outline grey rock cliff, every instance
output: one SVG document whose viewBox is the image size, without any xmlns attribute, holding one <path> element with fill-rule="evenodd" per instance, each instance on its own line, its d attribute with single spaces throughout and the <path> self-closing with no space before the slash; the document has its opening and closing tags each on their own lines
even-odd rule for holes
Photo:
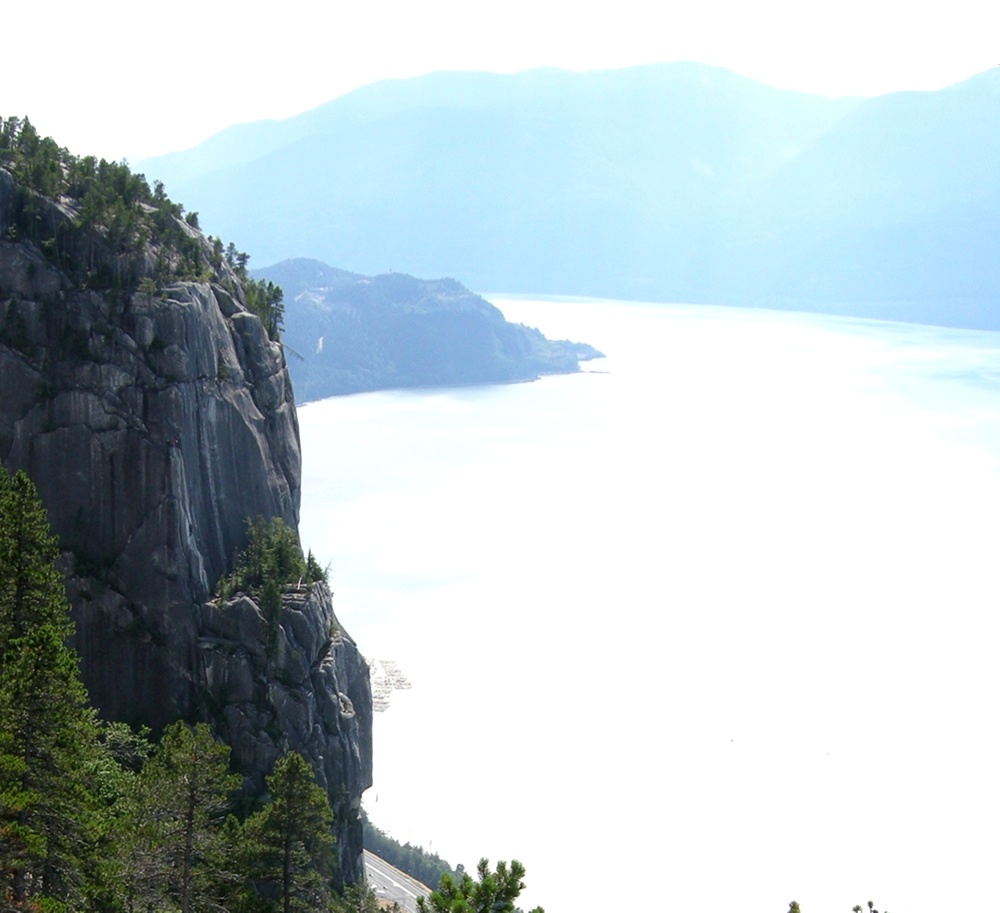
<svg viewBox="0 0 1000 913">
<path fill-rule="evenodd" d="M 322 583 L 284 594 L 275 638 L 256 602 L 242 595 L 222 604 L 213 601 L 204 606 L 198 641 L 210 715 L 220 736 L 231 746 L 236 764 L 243 770 L 268 771 L 284 750 L 295 750 L 308 759 L 331 800 L 341 871 L 357 881 L 362 870 L 360 795 L 371 783 L 371 737 L 372 701 L 368 666 L 336 618 L 328 589 Z"/>
<path fill-rule="evenodd" d="M 295 529 L 300 499 L 300 451 L 294 401 L 282 351 L 237 298 L 215 283 L 177 283 L 153 295 L 126 292 L 100 293 L 80 288 L 31 242 L 0 240 L 0 461 L 9 469 L 24 469 L 35 481 L 63 550 L 84 682 L 102 716 L 160 728 L 178 718 L 209 720 L 233 749 L 234 761 L 258 788 L 280 751 L 293 747 L 312 761 L 337 813 L 341 876 L 351 882 L 361 874 L 360 795 L 371 782 L 371 706 L 367 664 L 337 623 L 325 587 L 286 599 L 280 618 L 277 655 L 267 657 L 259 610 L 246 598 L 219 607 L 207 600 L 244 541 L 246 518 L 278 516 Z M 0 239 L 16 187 L 0 169 Z"/>
</svg>

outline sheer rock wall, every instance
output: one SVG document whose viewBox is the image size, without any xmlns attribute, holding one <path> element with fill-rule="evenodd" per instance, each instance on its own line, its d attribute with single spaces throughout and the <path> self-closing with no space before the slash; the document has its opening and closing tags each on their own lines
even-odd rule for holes
<svg viewBox="0 0 1000 913">
<path fill-rule="evenodd" d="M 277 638 L 261 640 L 259 611 L 248 598 L 217 607 L 207 600 L 244 541 L 246 518 L 278 516 L 296 528 L 300 494 L 300 449 L 293 395 L 281 348 L 235 297 L 216 283 L 177 283 L 153 295 L 88 291 L 75 285 L 30 242 L 6 240 L 5 216 L 16 188 L 0 169 L 0 462 L 10 470 L 25 469 L 37 486 L 63 550 L 84 682 L 102 716 L 161 728 L 177 718 L 209 720 L 233 749 L 235 762 L 257 787 L 279 754 L 290 747 L 311 759 L 336 811 L 342 875 L 349 882 L 361 874 L 360 795 L 371 781 L 371 705 L 367 664 L 336 621 L 326 588 L 285 598 Z M 266 644 L 278 642 L 277 654 L 266 656 Z M 53 220 L 65 216 L 53 206 Z"/>
</svg>

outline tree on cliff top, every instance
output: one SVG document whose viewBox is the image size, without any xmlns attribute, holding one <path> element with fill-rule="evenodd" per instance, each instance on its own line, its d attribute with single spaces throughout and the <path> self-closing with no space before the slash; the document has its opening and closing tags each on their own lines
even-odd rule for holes
<svg viewBox="0 0 1000 913">
<path fill-rule="evenodd" d="M 110 162 L 90 156 L 76 157 L 49 137 L 41 137 L 28 118 L 0 118 L 0 167 L 11 175 L 19 189 L 11 221 L 0 225 L 8 241 L 28 239 L 57 266 L 92 288 L 156 293 L 163 285 L 175 280 L 217 281 L 235 295 L 242 285 L 242 297 L 248 310 L 260 318 L 272 340 L 281 336 L 284 312 L 282 289 L 272 283 L 250 278 L 246 269 L 248 255 L 238 251 L 232 243 L 224 250 L 221 240 L 200 238 L 198 213 L 184 214 L 184 206 L 169 199 L 160 180 L 151 189 L 144 175 L 133 173 L 126 162 Z M 43 204 L 43 199 L 61 203 L 61 212 Z"/>
<path fill-rule="evenodd" d="M 267 520 L 259 515 L 252 520 L 246 520 L 246 546 L 235 555 L 233 572 L 218 582 L 217 595 L 224 598 L 241 591 L 257 597 L 261 596 L 269 584 L 278 588 L 301 582 L 309 584 L 326 580 L 326 573 L 317 563 L 311 552 L 304 556 L 295 530 L 278 517 Z"/>
</svg>

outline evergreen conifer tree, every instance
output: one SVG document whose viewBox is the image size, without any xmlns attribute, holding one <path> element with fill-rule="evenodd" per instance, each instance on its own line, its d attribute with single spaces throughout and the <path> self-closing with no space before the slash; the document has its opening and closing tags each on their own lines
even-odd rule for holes
<svg viewBox="0 0 1000 913">
<path fill-rule="evenodd" d="M 477 867 L 478 881 L 465 874 L 457 882 L 446 874 L 442 876 L 438 889 L 432 892 L 428 898 L 418 897 L 418 907 L 421 913 L 515 913 L 515 901 L 525 887 L 522 880 L 526 869 L 518 860 L 512 860 L 509 867 L 504 861 L 498 862 L 495 873 L 490 871 L 488 860 L 483 857 Z M 543 908 L 537 906 L 530 913 L 544 913 Z"/>
<path fill-rule="evenodd" d="M 63 579 L 56 567 L 59 552 L 56 539 L 50 533 L 46 514 L 33 483 L 22 470 L 12 476 L 0 468 L 0 662 L 12 642 L 33 628 L 44 624 L 53 626 L 68 636 L 72 629 Z"/>
<path fill-rule="evenodd" d="M 215 739 L 207 725 L 201 722 L 193 727 L 178 721 L 165 730 L 159 744 L 140 772 L 132 804 L 133 816 L 131 824 L 136 841 L 135 848 L 140 855 L 136 860 L 134 891 L 141 894 L 151 892 L 160 896 L 145 896 L 147 906 L 168 898 L 178 905 L 183 913 L 215 907 L 215 898 L 225 891 L 225 883 L 229 877 L 225 849 L 220 845 L 221 827 L 230 805 L 230 796 L 241 785 L 241 778 L 229 771 L 229 748 Z"/>
<path fill-rule="evenodd" d="M 0 895 L 17 904 L 56 909 L 81 906 L 88 889 L 88 871 L 93 866 L 102 810 L 94 783 L 100 749 L 96 722 L 80 678 L 77 657 L 65 642 L 72 629 L 63 582 L 55 566 L 58 550 L 33 484 L 21 471 L 12 478 L 0 469 Z"/>
<path fill-rule="evenodd" d="M 258 909 L 284 913 L 326 909 L 331 901 L 331 880 L 335 870 L 334 842 L 330 832 L 332 815 L 325 791 L 317 784 L 311 767 L 297 752 L 289 752 L 277 761 L 273 771 L 266 781 L 271 800 L 267 806 L 249 818 L 245 824 L 246 844 L 252 889 L 259 899 Z"/>
</svg>

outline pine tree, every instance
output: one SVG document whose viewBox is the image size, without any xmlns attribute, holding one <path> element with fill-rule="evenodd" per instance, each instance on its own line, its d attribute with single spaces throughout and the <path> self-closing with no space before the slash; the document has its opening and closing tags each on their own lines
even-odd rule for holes
<svg viewBox="0 0 1000 913">
<path fill-rule="evenodd" d="M 19 471 L 12 477 L 0 468 L 0 661 L 13 640 L 22 636 L 33 627 L 45 624 L 54 626 L 68 636 L 72 629 L 63 579 L 56 567 L 59 552 L 56 538 L 50 534 L 46 514 L 33 483 L 23 471 Z"/>
<path fill-rule="evenodd" d="M 97 859 L 102 869 L 100 878 L 102 889 L 98 903 L 99 909 L 122 909 L 133 913 L 140 898 L 153 894 L 148 888 L 149 881 L 159 874 L 151 870 L 148 835 L 135 826 L 137 806 L 141 803 L 138 787 L 140 768 L 153 749 L 144 726 L 137 733 L 124 723 L 114 722 L 100 725 L 102 750 L 96 773 L 97 787 L 107 812 Z"/>
<path fill-rule="evenodd" d="M 78 660 L 65 641 L 72 630 L 64 586 L 54 564 L 58 551 L 33 484 L 22 472 L 12 478 L 0 469 L 0 895 L 19 905 L 31 905 L 53 909 L 78 906 L 87 890 L 87 876 L 93 862 L 102 809 L 93 783 L 100 749 L 95 718 L 79 675 Z"/>
<path fill-rule="evenodd" d="M 201 722 L 193 727 L 179 721 L 166 729 L 157 748 L 143 767 L 137 783 L 131 826 L 136 837 L 137 865 L 147 866 L 136 870 L 133 889 L 140 894 L 155 889 L 175 901 L 184 913 L 212 907 L 228 876 L 224 850 L 220 846 L 221 825 L 230 806 L 230 796 L 241 785 L 241 778 L 229 771 L 229 748 L 215 739 L 207 725 Z M 157 899 L 146 896 L 147 905 Z"/>
<path fill-rule="evenodd" d="M 45 624 L 12 641 L 0 674 L 0 829 L 9 839 L 10 862 L 3 870 L 11 876 L 11 894 L 18 900 L 41 897 L 65 901 L 81 891 L 89 852 L 97 837 L 100 808 L 94 789 L 93 770 L 97 755 L 96 724 L 79 677 L 76 657 L 66 646 L 59 629 Z"/>
<path fill-rule="evenodd" d="M 331 831 L 332 815 L 326 793 L 317 783 L 310 765 L 296 752 L 289 752 L 276 762 L 273 772 L 266 780 L 271 802 L 248 819 L 245 826 L 246 844 L 252 889 L 259 897 L 262 909 L 287 913 L 325 909 L 331 902 L 330 884 L 335 868 Z"/>
<path fill-rule="evenodd" d="M 467 873 L 457 882 L 446 874 L 442 876 L 438 889 L 432 892 L 428 898 L 418 898 L 418 907 L 421 913 L 516 913 L 514 902 L 524 888 L 523 877 L 526 869 L 518 860 L 512 860 L 509 867 L 504 861 L 498 862 L 495 873 L 490 871 L 488 860 L 484 858 L 479 861 L 477 872 L 479 880 L 474 880 Z M 545 913 L 541 907 L 536 907 L 530 913 Z"/>
</svg>

